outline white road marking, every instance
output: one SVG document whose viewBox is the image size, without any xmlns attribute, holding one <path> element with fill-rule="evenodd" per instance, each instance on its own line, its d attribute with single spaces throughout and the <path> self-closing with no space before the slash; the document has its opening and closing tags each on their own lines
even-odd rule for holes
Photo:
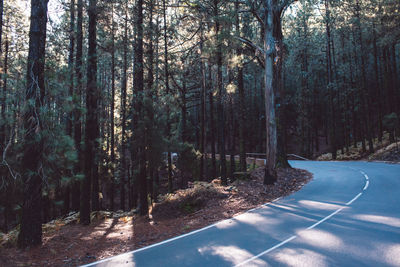
<svg viewBox="0 0 400 267">
<path fill-rule="evenodd" d="M 346 203 L 347 206 L 350 205 L 362 195 L 362 193 L 360 193 L 353 198 L 353 199 Z"/>
<path fill-rule="evenodd" d="M 274 250 L 298 237 L 295 235 L 291 237 L 272 247 L 260 253 L 237 265 L 234 266 L 236 267 L 241 266 L 250 262 Z M 345 208 L 345 206 L 338 209 L 329 215 L 325 217 L 319 221 L 308 227 L 304 231 L 310 230 L 329 219 L 341 211 Z M 363 174 L 366 180 L 363 190 L 364 191 L 368 188 L 369 182 L 369 177 L 363 171 L 357 170 L 362 174 Z M 354 201 L 358 199 L 363 193 L 364 192 L 360 192 L 351 200 L 344 205 L 348 206 L 351 205 Z M 356 169 L 349 167 L 352 169 L 356 170 Z"/>
<path fill-rule="evenodd" d="M 118 255 L 98 261 L 80 266 L 85 267 L 92 266 L 104 262 L 109 261 L 115 258 L 120 257 L 127 255 L 132 254 L 148 249 L 167 243 L 171 242 L 178 239 L 206 230 L 213 227 L 222 222 L 229 220 L 235 219 L 235 217 L 220 221 L 211 225 L 205 227 L 173 238 L 151 245 L 135 250 Z M 270 248 L 262 252 L 235 266 L 236 267 L 241 266 L 254 260 L 280 247 L 298 237 L 294 235 L 289 238 Z M 306 229 L 307 230 L 311 229 L 322 223 L 332 217 L 345 208 L 346 207 L 342 207 L 337 210 L 314 224 Z M 278 198 L 268 203 L 266 203 L 261 206 L 248 211 L 245 213 L 253 211 L 256 209 L 264 207 L 269 205 L 271 203 L 277 201 L 282 198 Z M 363 174 L 366 180 L 366 184 L 363 190 L 365 191 L 369 184 L 369 178 L 364 172 L 359 170 L 359 172 Z M 362 192 L 358 194 L 358 195 L 344 205 L 348 206 L 358 199 L 362 194 Z M 353 169 L 355 168 L 347 167 Z"/>
<path fill-rule="evenodd" d="M 244 213 L 238 215 L 232 218 L 223 220 L 215 223 L 211 225 L 205 227 L 185 234 L 174 237 L 148 246 L 131 251 L 111 257 L 91 263 L 84 265 L 79 266 L 82 267 L 87 267 L 104 262 L 109 261 L 115 258 L 120 257 L 127 255 L 132 254 L 148 249 L 161 245 L 189 236 L 208 229 L 216 226 L 217 225 L 226 221 L 234 219 L 239 216 L 246 213 L 251 212 L 258 209 L 264 208 L 270 204 L 277 201 L 282 198 L 280 197 L 269 202 L 257 207 L 250 210 Z"/>
<path fill-rule="evenodd" d="M 90 266 L 104 262 L 119 257 L 130 254 L 132 254 L 161 245 L 167 243 L 171 242 L 178 239 L 188 236 L 213 227 L 217 225 L 217 224 L 221 222 L 218 222 L 203 228 L 172 238 L 168 239 L 158 243 L 141 248 L 128 252 L 121 254 L 108 258 L 98 261 L 86 265 L 82 265 L 81 267 L 85 267 Z"/>
<path fill-rule="evenodd" d="M 368 188 L 369 184 L 369 180 L 367 180 L 365 185 L 363 189 L 364 191 Z"/>
<path fill-rule="evenodd" d="M 294 235 L 278 244 L 273 247 L 258 254 L 254 256 L 239 264 L 235 265 L 235 267 L 241 266 L 246 264 L 260 257 L 265 254 L 266 254 L 275 249 L 278 248 L 283 245 L 298 237 L 295 235 Z"/>
<path fill-rule="evenodd" d="M 306 229 L 308 230 L 313 228 L 327 220 L 332 217 L 339 212 L 345 208 L 343 207 L 341 208 L 340 208 L 334 212 L 324 218 L 317 222 L 307 228 Z"/>
</svg>

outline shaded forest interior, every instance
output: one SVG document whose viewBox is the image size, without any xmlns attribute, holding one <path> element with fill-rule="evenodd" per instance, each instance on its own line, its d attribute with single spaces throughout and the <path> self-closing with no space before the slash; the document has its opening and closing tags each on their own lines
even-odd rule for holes
<svg viewBox="0 0 400 267">
<path fill-rule="evenodd" d="M 136 210 L 139 214 L 146 215 L 150 204 L 157 201 L 158 196 L 187 186 L 191 180 L 210 181 L 220 176 L 223 185 L 234 180 L 234 173 L 247 172 L 246 153 L 267 154 L 265 185 L 273 182 L 276 167 L 289 167 L 286 155 L 293 153 L 312 159 L 328 151 L 333 159 L 361 143 L 363 154 L 374 153 L 375 147 L 374 139 L 381 141 L 385 131 L 393 143 L 399 135 L 400 95 L 399 55 L 400 25 L 400 2 L 396 0 L 258 0 L 254 1 L 224 0 L 189 1 L 171 0 L 63 0 L 57 1 L 31 0 L 31 4 L 17 0 L 0 1 L 1 112 L 0 117 L 0 225 L 3 232 L 20 225 L 19 247 L 41 244 L 41 224 L 71 211 L 80 211 L 80 223 L 90 224 L 90 211 L 105 210 Z"/>
</svg>

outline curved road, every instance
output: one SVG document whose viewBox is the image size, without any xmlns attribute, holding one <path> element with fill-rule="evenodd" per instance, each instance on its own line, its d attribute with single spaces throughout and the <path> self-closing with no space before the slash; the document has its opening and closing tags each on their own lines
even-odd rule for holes
<svg viewBox="0 0 400 267">
<path fill-rule="evenodd" d="M 357 162 L 332 162 L 290 161 L 293 167 L 305 169 L 314 174 L 314 179 L 299 191 L 287 197 L 235 217 L 187 234 L 148 247 L 90 264 L 85 266 L 400 266 L 400 165 L 392 164 Z"/>
</svg>

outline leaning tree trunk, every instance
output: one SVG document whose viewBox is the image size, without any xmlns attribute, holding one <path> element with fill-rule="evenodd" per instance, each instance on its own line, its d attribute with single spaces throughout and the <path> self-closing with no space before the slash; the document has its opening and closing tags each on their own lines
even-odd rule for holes
<svg viewBox="0 0 400 267">
<path fill-rule="evenodd" d="M 266 160 L 264 182 L 265 185 L 273 184 L 276 180 L 276 166 L 277 144 L 277 140 L 274 101 L 274 90 L 273 86 L 274 72 L 274 65 L 275 43 L 273 33 L 274 24 L 273 15 L 273 7 L 272 0 L 266 0 L 265 23 L 264 43 L 265 63 L 265 76 L 264 74 L 265 91 L 266 124 Z"/>
<path fill-rule="evenodd" d="M 29 37 L 29 46 L 27 70 L 27 87 L 25 96 L 26 100 L 25 112 L 23 116 L 25 134 L 24 139 L 24 150 L 21 165 L 23 168 L 22 176 L 23 186 L 23 194 L 22 215 L 20 228 L 20 232 L 18 238 L 18 246 L 22 248 L 30 246 L 40 245 L 42 241 L 41 198 L 42 196 L 42 177 L 40 176 L 41 158 L 43 146 L 43 142 L 41 135 L 40 111 L 44 98 L 45 89 L 44 84 L 45 47 L 46 37 L 47 9 L 48 0 L 31 0 L 31 19 Z"/>
</svg>

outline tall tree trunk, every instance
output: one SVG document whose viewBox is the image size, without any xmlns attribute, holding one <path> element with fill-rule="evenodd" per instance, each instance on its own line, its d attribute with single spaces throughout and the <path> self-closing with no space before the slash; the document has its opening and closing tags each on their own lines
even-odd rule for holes
<svg viewBox="0 0 400 267">
<path fill-rule="evenodd" d="M 383 127 L 382 122 L 383 118 L 382 105 L 382 90 L 381 86 L 379 70 L 378 61 L 378 56 L 377 39 L 376 35 L 375 24 L 373 24 L 373 48 L 374 64 L 374 68 L 376 87 L 377 96 L 378 112 L 378 139 L 381 143 L 382 142 L 383 132 Z"/>
<path fill-rule="evenodd" d="M 273 89 L 275 75 L 274 74 L 274 68 L 275 42 L 273 34 L 274 24 L 273 11 L 275 7 L 272 2 L 272 0 L 265 0 L 265 31 L 264 36 L 265 70 L 264 78 L 265 90 L 266 134 L 266 160 L 264 180 L 264 185 L 274 184 L 277 178 L 276 169 L 277 143 L 276 123 L 275 114 L 275 104 L 274 87 Z"/>
<path fill-rule="evenodd" d="M 69 47 L 68 67 L 69 75 L 69 91 L 68 93 L 72 100 L 74 96 L 74 56 L 75 38 L 75 34 L 74 30 L 75 26 L 75 0 L 70 0 L 70 15 L 69 42 L 70 40 Z M 70 185 L 66 185 L 64 193 L 63 213 L 65 214 L 69 212 L 70 208 Z M 73 110 L 68 114 L 67 120 L 67 124 L 66 131 L 67 133 L 72 139 L 73 135 Z"/>
<path fill-rule="evenodd" d="M 70 14 L 69 43 L 69 53 L 68 60 L 69 82 L 69 92 L 68 92 L 70 97 L 73 98 L 74 78 L 73 65 L 74 67 L 74 52 L 75 34 L 74 30 L 75 24 L 75 0 L 71 0 L 70 3 Z M 73 124 L 73 113 L 72 111 L 68 113 L 67 120 L 67 134 L 72 137 L 73 127 L 72 122 Z"/>
<path fill-rule="evenodd" d="M 1 97 L 2 102 L 1 103 L 1 117 L 2 121 L 0 124 L 0 155 L 2 155 L 5 144 L 5 137 L 6 139 L 5 130 L 5 117 L 6 99 L 7 99 L 5 90 L 3 90 Z M 4 5 L 3 0 L 0 0 L 0 58 L 1 60 L 2 52 L 2 48 L 3 18 L 3 13 Z M 6 72 L 4 72 L 4 76 L 6 76 Z M 3 87 L 4 88 L 4 84 Z"/>
<path fill-rule="evenodd" d="M 98 181 L 97 158 L 97 152 L 98 144 L 96 139 L 99 137 L 98 112 L 98 93 L 96 77 L 97 77 L 97 66 L 96 43 L 97 6 L 97 0 L 90 0 L 88 10 L 89 19 L 88 42 L 89 45 L 88 50 L 87 85 L 86 94 L 86 105 L 87 113 L 86 117 L 85 144 L 85 158 L 84 163 L 85 178 L 83 182 L 81 198 L 80 221 L 83 224 L 90 224 L 90 213 L 91 209 L 90 204 L 90 200 L 92 195 L 92 210 L 98 210 Z"/>
<path fill-rule="evenodd" d="M 42 178 L 40 175 L 40 170 L 42 158 L 43 141 L 41 137 L 40 111 L 44 98 L 45 91 L 44 82 L 45 49 L 46 37 L 47 9 L 48 0 L 31 0 L 31 17 L 29 37 L 29 46 L 27 70 L 27 87 L 25 96 L 26 102 L 26 107 L 23 119 L 25 132 L 24 141 L 24 148 L 21 165 L 24 168 L 22 172 L 23 190 L 23 194 L 22 215 L 20 227 L 20 232 L 18 236 L 18 246 L 21 248 L 32 246 L 40 245 L 42 241 L 42 223 L 41 214 L 42 182 Z"/>
<path fill-rule="evenodd" d="M 127 176 L 126 141 L 126 107 L 127 85 L 127 79 L 128 59 L 127 55 L 128 51 L 127 52 L 128 38 L 128 24 L 127 26 L 128 17 L 127 10 L 128 8 L 126 3 L 125 12 L 124 28 L 123 49 L 123 65 L 121 87 L 121 106 L 122 120 L 121 125 L 122 123 L 121 132 L 121 163 L 120 186 L 120 209 L 125 211 L 126 207 L 125 205 L 126 201 L 126 184 Z M 130 189 L 128 187 L 128 195 Z"/>
<path fill-rule="evenodd" d="M 201 29 L 200 46 L 201 68 L 202 81 L 201 85 L 200 98 L 201 111 L 200 118 L 201 127 L 200 146 L 200 151 L 201 155 L 200 162 L 200 171 L 199 180 L 203 180 L 204 179 L 205 171 L 205 163 L 206 159 L 205 155 L 206 137 L 206 128 L 205 124 L 206 118 L 206 75 L 205 64 L 203 54 L 203 44 L 204 40 L 203 33 L 203 21 L 201 21 Z"/>
<path fill-rule="evenodd" d="M 368 103 L 369 93 L 367 87 L 366 68 L 364 52 L 364 47 L 362 35 L 359 0 L 356 0 L 356 16 L 357 20 L 358 40 L 360 45 L 361 67 L 362 81 L 361 104 L 362 109 L 363 113 L 363 119 L 365 127 L 365 130 L 368 142 L 369 150 L 370 154 L 374 152 L 372 137 L 372 128 L 370 127 L 371 115 L 371 108 L 367 107 Z"/>
<path fill-rule="evenodd" d="M 83 15 L 83 0 L 78 0 L 77 5 L 77 14 L 76 51 L 75 69 L 76 79 L 76 88 L 74 94 L 74 138 L 76 150 L 77 150 L 78 160 L 74 168 L 75 174 L 81 173 L 82 169 L 83 155 L 81 143 L 82 139 L 81 115 L 82 97 L 82 59 L 83 33 L 82 29 Z M 72 209 L 76 211 L 80 210 L 80 194 L 81 182 L 77 180 L 73 182 L 72 197 Z"/>
<path fill-rule="evenodd" d="M 144 80 L 143 57 L 143 0 L 138 0 L 137 5 L 137 34 L 135 50 L 135 91 L 140 99 L 137 99 L 138 104 L 137 107 L 137 113 L 141 121 L 138 122 L 138 128 L 133 130 L 137 131 L 136 137 L 140 136 L 144 136 L 144 126 L 143 122 L 144 118 L 144 107 L 143 94 Z M 147 215 L 148 213 L 147 191 L 146 168 L 145 147 L 143 143 L 136 140 L 138 143 L 139 175 L 138 180 L 139 198 L 140 202 L 139 207 L 139 215 Z"/>
<path fill-rule="evenodd" d="M 163 16 L 164 28 L 163 26 L 164 32 L 164 67 L 165 79 L 166 93 L 168 94 L 170 93 L 169 82 L 168 59 L 168 41 L 167 30 L 166 9 L 166 0 L 163 0 Z M 168 158 L 168 193 L 172 193 L 173 189 L 172 172 L 172 163 L 171 156 L 170 145 L 168 145 L 168 150 L 167 154 Z M 171 130 L 170 127 L 170 109 L 167 103 L 166 111 L 167 115 L 167 138 L 170 139 Z"/>
<path fill-rule="evenodd" d="M 2 155 L 6 145 L 6 135 L 5 131 L 6 127 L 6 116 L 5 118 L 6 102 L 7 98 L 6 91 L 7 88 L 4 82 L 7 78 L 7 65 L 5 62 L 8 57 L 7 52 L 6 52 L 3 69 L 4 69 L 3 81 L 3 90 L 1 96 L 1 112 L 0 133 L 0 155 Z M 1 60 L 2 52 L 2 46 L 3 14 L 3 0 L 0 0 L 0 58 Z M 0 171 L 0 175 L 3 175 L 3 168 L 1 168 Z M 6 48 L 8 48 L 8 41 L 6 41 Z M 7 217 L 6 210 L 5 212 L 5 217 Z"/>
<path fill-rule="evenodd" d="M 149 25 L 147 35 L 149 39 L 148 47 L 146 53 L 148 65 L 147 72 L 147 79 L 146 98 L 150 100 L 152 104 L 148 104 L 147 109 L 147 113 L 148 121 L 146 121 L 145 135 L 147 140 L 146 145 L 146 155 L 148 155 L 148 163 L 149 187 L 149 193 L 153 202 L 157 197 L 157 188 L 158 186 L 155 182 L 155 163 L 153 159 L 153 146 L 152 133 L 153 129 L 152 124 L 154 120 L 154 108 L 153 104 L 154 94 L 153 88 L 154 78 L 153 70 L 154 60 L 154 49 L 153 42 L 154 38 L 153 11 L 154 5 L 153 0 L 148 2 L 149 16 Z"/>
<path fill-rule="evenodd" d="M 7 107 L 6 103 L 7 99 L 7 90 L 8 68 L 9 45 L 8 35 L 6 33 L 5 44 L 4 58 L 3 67 L 3 84 L 2 93 L 1 114 L 1 120 L 2 120 L 0 128 L 0 149 L 1 147 L 0 153 L 1 151 L 0 157 L 2 157 L 7 142 L 6 125 L 7 123 L 6 112 L 5 112 Z M 0 45 L 1 47 L 1 42 Z"/>
<path fill-rule="evenodd" d="M 208 78 L 209 82 L 208 85 L 209 95 L 210 115 L 209 125 L 210 129 L 210 133 L 211 157 L 211 165 L 212 163 L 211 170 L 211 179 L 215 179 L 217 175 L 216 161 L 215 140 L 215 131 L 214 110 L 213 96 L 212 83 L 212 66 L 210 61 L 209 60 L 208 69 Z"/>
<path fill-rule="evenodd" d="M 183 143 L 187 142 L 187 101 L 186 94 L 187 96 L 186 79 L 186 70 L 183 75 L 181 93 L 181 131 L 180 136 L 181 134 L 181 140 Z"/>
<path fill-rule="evenodd" d="M 111 99 L 110 118 L 110 122 L 111 126 L 110 133 L 111 140 L 110 141 L 110 154 L 111 154 L 110 158 L 111 162 L 110 167 L 111 178 L 110 193 L 110 210 L 113 211 L 115 207 L 114 208 L 115 188 L 115 129 L 114 131 L 115 124 L 114 120 L 115 100 L 115 43 L 114 38 L 115 40 L 114 15 L 114 5 L 115 4 L 111 3 L 112 12 L 111 17 L 111 39 L 112 37 L 111 44 Z M 122 100 L 123 98 L 123 92 L 121 92 L 121 110 L 124 110 L 124 104 Z M 121 135 L 121 140 L 124 140 L 124 133 L 122 130 Z M 125 159 L 122 153 L 121 158 L 121 165 Z M 124 120 L 124 112 L 122 112 L 122 120 Z M 122 129 L 124 129 L 124 123 L 122 123 Z M 122 169 L 120 173 L 123 173 Z M 125 46 L 125 39 L 124 44 Z"/>
<path fill-rule="evenodd" d="M 274 69 L 274 80 L 273 87 L 276 93 L 276 107 L 277 105 L 276 114 L 277 148 L 276 165 L 277 167 L 290 168 L 287 157 L 286 150 L 286 134 L 285 136 L 286 128 L 286 118 L 285 89 L 283 85 L 282 71 L 284 51 L 283 39 L 282 26 L 282 13 L 284 9 L 283 7 L 277 8 L 275 7 L 273 14 L 273 36 L 275 40 L 276 48 L 275 60 Z M 273 5 L 277 6 L 278 0 L 273 0 Z"/>
<path fill-rule="evenodd" d="M 246 158 L 245 141 L 244 136 L 245 112 L 245 95 L 244 88 L 243 67 L 243 63 L 240 59 L 237 68 L 238 77 L 237 79 L 238 83 L 239 105 L 239 121 L 238 119 L 239 125 L 238 129 L 239 131 L 239 167 L 242 172 L 247 170 Z M 240 37 L 241 33 L 240 27 L 239 6 L 239 1 L 237 0 L 235 1 L 236 19 L 235 25 L 236 27 L 236 35 Z M 242 57 L 242 51 L 241 47 L 237 47 L 236 53 L 239 59 Z"/>
<path fill-rule="evenodd" d="M 392 56 L 392 61 L 391 59 L 392 67 L 392 78 L 393 76 L 392 84 L 393 88 L 394 100 L 397 104 L 397 106 L 396 104 L 397 110 L 394 111 L 398 114 L 400 114 L 400 108 L 398 103 L 400 103 L 400 95 L 399 80 L 397 72 L 396 52 L 396 44 L 394 43 L 391 44 Z M 399 133 L 396 134 L 399 135 Z"/>
<path fill-rule="evenodd" d="M 326 14 L 325 15 L 326 37 L 326 57 L 327 63 L 326 67 L 327 75 L 327 85 L 329 93 L 329 98 L 330 128 L 329 132 L 330 138 L 330 143 L 331 147 L 332 159 L 336 159 L 337 155 L 336 132 L 336 114 L 334 101 L 333 83 L 332 59 L 331 50 L 331 41 L 330 14 L 329 1 L 325 0 L 325 10 Z"/>
<path fill-rule="evenodd" d="M 220 169 L 221 181 L 222 185 L 227 185 L 226 166 L 225 139 L 225 128 L 224 111 L 223 102 L 224 90 L 222 72 L 222 46 L 220 32 L 220 22 L 218 17 L 219 13 L 218 0 L 214 0 L 214 7 L 215 29 L 215 33 L 217 45 L 216 53 L 217 67 L 217 84 L 218 92 L 217 97 L 218 131 L 218 150 L 220 158 Z"/>
</svg>

